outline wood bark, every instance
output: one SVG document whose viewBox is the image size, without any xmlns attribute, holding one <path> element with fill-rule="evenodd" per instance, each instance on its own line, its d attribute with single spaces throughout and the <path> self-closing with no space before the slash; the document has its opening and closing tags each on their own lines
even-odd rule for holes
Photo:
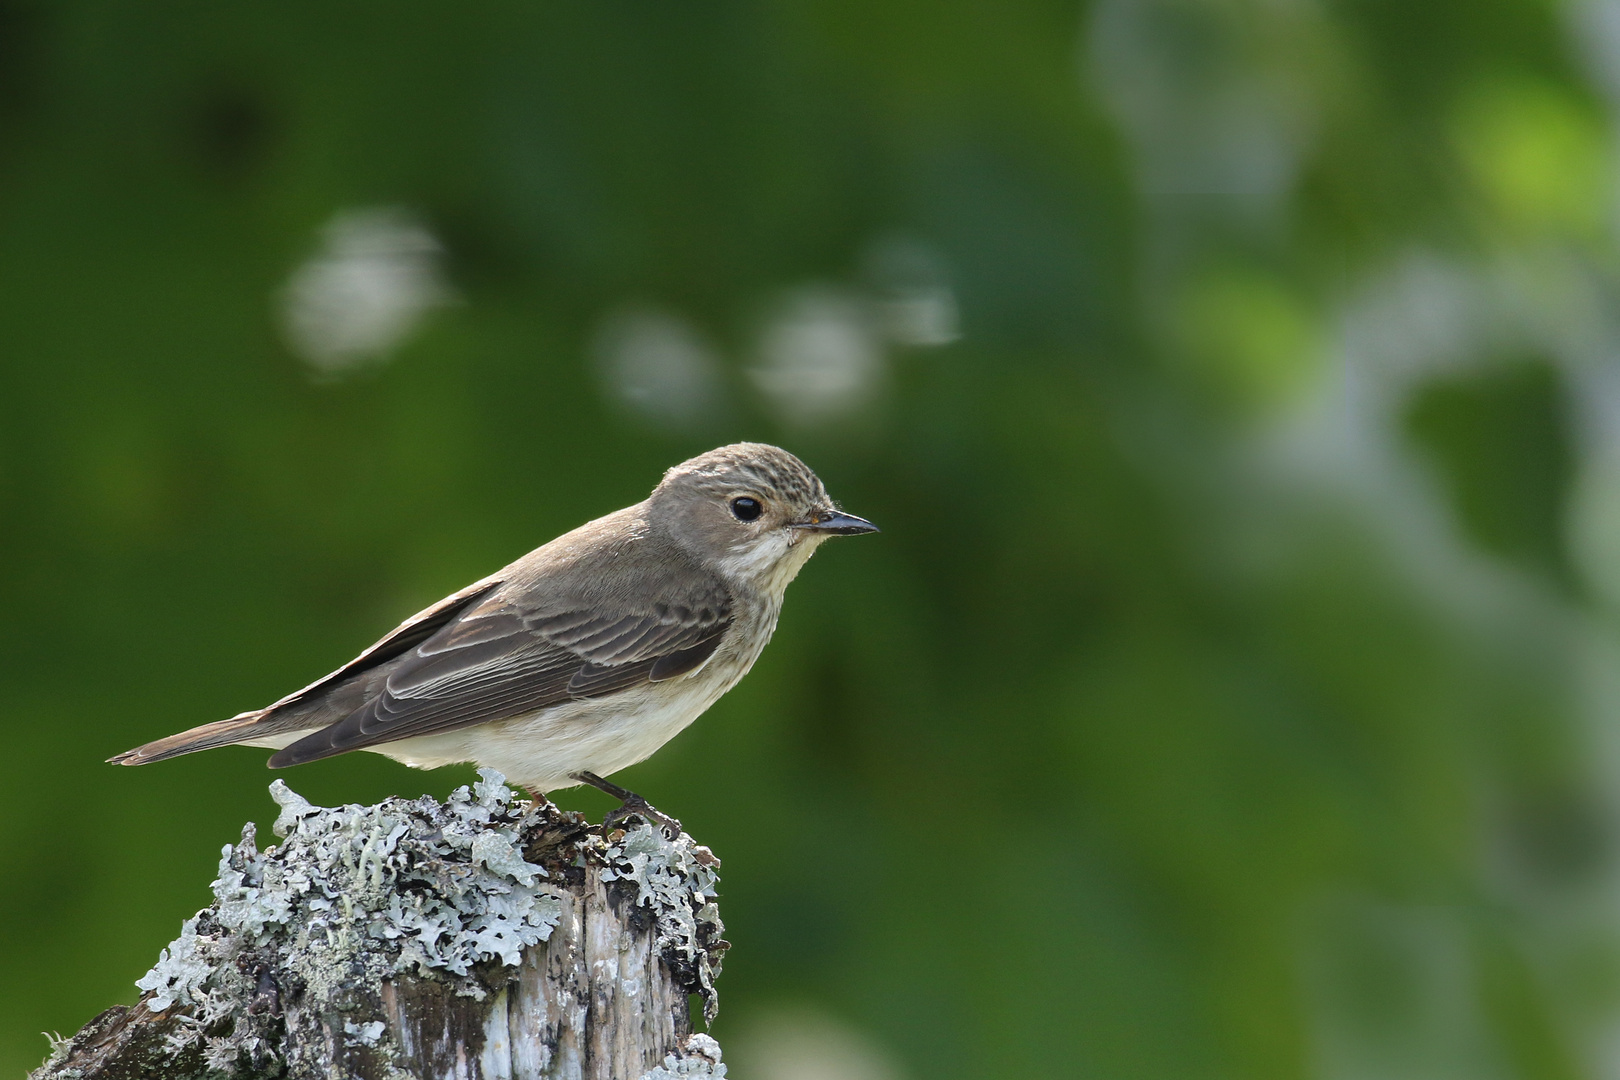
<svg viewBox="0 0 1620 1080">
<path fill-rule="evenodd" d="M 496 776 L 487 776 L 477 798 L 463 788 L 447 802 L 390 800 L 376 807 L 315 808 L 281 788 L 283 846 L 258 853 L 251 824 L 239 844 L 225 848 L 213 906 L 198 914 L 140 985 L 147 990 L 135 1006 L 111 1008 L 58 1047 L 32 1080 L 177 1080 L 188 1077 L 357 1078 L 361 1080 L 629 1080 L 725 1076 L 717 1043 L 693 1029 L 692 1001 L 711 1019 L 722 942 L 713 897 L 715 859 L 684 834 L 670 841 L 654 824 L 605 831 L 548 805 L 519 804 Z"/>
</svg>

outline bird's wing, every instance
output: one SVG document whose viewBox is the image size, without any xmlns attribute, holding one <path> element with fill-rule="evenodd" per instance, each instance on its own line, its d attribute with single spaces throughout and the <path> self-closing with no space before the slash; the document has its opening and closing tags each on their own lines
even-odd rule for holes
<svg viewBox="0 0 1620 1080">
<path fill-rule="evenodd" d="M 306 702 L 361 673 L 384 665 L 424 642 L 501 586 L 502 582 L 496 579 L 485 579 L 464 588 L 405 620 L 396 628 L 345 665 L 303 688 L 275 702 L 261 711 L 266 716 L 284 708 Z"/>
<path fill-rule="evenodd" d="M 670 679 L 697 669 L 715 652 L 731 624 L 731 598 L 717 580 L 677 602 L 625 605 L 553 603 L 536 609 L 494 593 L 396 657 L 379 692 L 347 717 L 280 750 L 269 760 L 272 767 L 294 765 L 352 750 L 520 715 L 575 699 L 596 697 L 644 683 Z"/>
</svg>

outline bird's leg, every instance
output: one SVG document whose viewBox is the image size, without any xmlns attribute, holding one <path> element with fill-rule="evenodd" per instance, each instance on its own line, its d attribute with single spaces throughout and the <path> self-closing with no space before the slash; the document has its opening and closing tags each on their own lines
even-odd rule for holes
<svg viewBox="0 0 1620 1080">
<path fill-rule="evenodd" d="M 678 820 L 659 811 L 650 805 L 645 798 L 595 774 L 583 771 L 573 775 L 575 779 L 594 787 L 620 800 L 622 805 L 609 812 L 604 819 L 604 828 L 614 826 L 632 814 L 636 814 L 661 827 L 672 841 L 682 834 L 682 825 Z"/>
<path fill-rule="evenodd" d="M 553 805 L 547 794 L 539 789 L 524 786 L 508 781 L 508 786 L 523 797 L 524 808 L 522 812 L 526 813 L 543 811 L 547 807 Z"/>
</svg>

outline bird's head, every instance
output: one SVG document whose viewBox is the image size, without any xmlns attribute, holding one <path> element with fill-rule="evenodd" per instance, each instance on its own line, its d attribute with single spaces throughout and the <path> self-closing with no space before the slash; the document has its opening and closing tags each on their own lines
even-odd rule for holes
<svg viewBox="0 0 1620 1080">
<path fill-rule="evenodd" d="M 820 543 L 831 536 L 878 532 L 870 522 L 837 509 L 818 477 L 799 458 L 775 446 L 757 443 L 740 443 L 721 447 L 670 468 L 648 502 L 651 513 L 667 525 L 675 540 L 710 566 L 767 592 L 781 593 Z"/>
</svg>

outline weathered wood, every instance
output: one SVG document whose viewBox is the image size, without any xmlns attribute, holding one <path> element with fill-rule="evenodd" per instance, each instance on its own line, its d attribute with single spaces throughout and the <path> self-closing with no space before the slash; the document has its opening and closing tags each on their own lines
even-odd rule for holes
<svg viewBox="0 0 1620 1080">
<path fill-rule="evenodd" d="M 228 1077 L 349 1078 L 360 1080 L 647 1080 L 725 1076 L 717 1044 L 693 1030 L 688 995 L 701 997 L 705 1019 L 713 1019 L 722 929 L 713 900 L 717 859 L 684 834 L 672 841 L 651 823 L 606 831 L 547 804 L 518 803 L 498 775 L 484 770 L 484 780 L 441 804 L 429 798 L 331 809 L 315 808 L 277 782 L 270 790 L 283 809 L 275 828 L 283 843 L 260 854 L 251 822 L 222 855 L 213 904 L 191 920 L 139 986 L 146 992 L 135 1006 L 110 1009 L 57 1047 L 32 1080 L 173 1080 Z"/>
</svg>

